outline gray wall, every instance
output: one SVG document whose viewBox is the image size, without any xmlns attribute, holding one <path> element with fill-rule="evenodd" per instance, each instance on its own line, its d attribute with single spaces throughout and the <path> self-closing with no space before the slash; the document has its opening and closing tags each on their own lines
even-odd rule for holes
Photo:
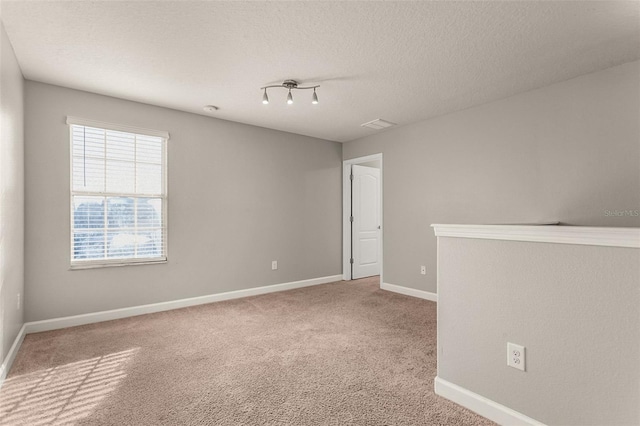
<svg viewBox="0 0 640 426">
<path fill-rule="evenodd" d="M 24 321 L 22 305 L 18 309 L 18 294 L 24 295 L 24 169 L 23 108 L 24 80 L 3 25 L 0 22 L 0 196 L 0 360 L 4 360 Z"/>
<path fill-rule="evenodd" d="M 31 321 L 99 311 L 333 275 L 341 274 L 341 144 L 68 89 L 27 80 L 25 117 L 26 181 L 26 320 Z M 69 131 L 65 121 L 66 115 L 168 131 L 172 134 L 168 144 L 168 264 L 116 267 L 88 270 L 69 270 L 70 251 L 69 162 Z M 279 270 L 271 271 L 271 260 L 278 260 Z"/>
<path fill-rule="evenodd" d="M 640 250 L 629 248 L 451 238 L 439 238 L 438 376 L 544 423 L 552 425 L 636 425 L 640 424 L 640 289 Z M 506 349 L 507 341 L 525 346 L 527 372 L 522 372 L 506 365 Z"/>
<path fill-rule="evenodd" d="M 640 226 L 640 216 L 606 216 L 605 210 L 640 210 L 640 62 L 633 62 L 484 105 L 380 133 L 344 144 L 343 160 L 381 152 L 384 156 L 384 282 L 432 292 L 436 292 L 436 240 L 429 226 L 433 223 L 517 223 L 556 221 L 578 225 L 619 226 Z M 419 265 L 427 265 L 428 275 L 420 276 Z"/>
</svg>

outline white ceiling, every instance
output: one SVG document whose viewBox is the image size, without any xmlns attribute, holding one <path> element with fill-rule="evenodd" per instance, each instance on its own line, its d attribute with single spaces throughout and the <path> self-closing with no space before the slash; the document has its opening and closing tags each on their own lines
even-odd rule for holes
<svg viewBox="0 0 640 426">
<path fill-rule="evenodd" d="M 637 1 L 397 2 L 211 2 L 123 1 L 83 2 L 2 0 L 2 18 L 25 78 L 230 120 L 343 142 L 376 132 L 359 126 L 378 117 L 403 125 L 484 103 L 640 58 L 640 5 Z M 285 89 L 270 90 L 270 105 L 261 104 L 261 85 L 277 84 L 288 78 L 318 85 L 319 105 L 310 105 L 311 91 L 294 91 L 294 105 L 285 105 Z M 221 107 L 215 114 L 206 114 L 201 108 L 209 103 Z"/>
</svg>

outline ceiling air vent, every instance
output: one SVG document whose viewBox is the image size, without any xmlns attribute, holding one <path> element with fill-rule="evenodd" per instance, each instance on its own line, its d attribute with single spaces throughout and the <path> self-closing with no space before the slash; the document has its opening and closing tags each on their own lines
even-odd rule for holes
<svg viewBox="0 0 640 426">
<path fill-rule="evenodd" d="M 376 119 L 362 124 L 360 126 L 370 128 L 376 130 L 380 130 L 392 127 L 398 124 L 380 119 Z"/>
</svg>

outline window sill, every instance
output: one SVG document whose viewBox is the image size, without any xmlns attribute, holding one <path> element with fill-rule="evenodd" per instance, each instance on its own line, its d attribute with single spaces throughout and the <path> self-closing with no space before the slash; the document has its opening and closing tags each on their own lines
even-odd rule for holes
<svg viewBox="0 0 640 426">
<path fill-rule="evenodd" d="M 168 262 L 167 258 L 162 258 L 160 259 L 142 259 L 134 261 L 129 261 L 117 260 L 109 262 L 100 262 L 92 261 L 73 263 L 70 265 L 69 270 L 77 270 L 92 269 L 113 267 L 134 266 L 141 265 L 164 264 Z"/>
</svg>

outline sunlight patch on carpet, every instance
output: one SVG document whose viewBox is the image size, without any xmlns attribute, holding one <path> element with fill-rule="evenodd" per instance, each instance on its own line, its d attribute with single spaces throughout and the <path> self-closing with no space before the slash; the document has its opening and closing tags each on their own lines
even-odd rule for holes
<svg viewBox="0 0 640 426">
<path fill-rule="evenodd" d="M 126 350 L 58 366 L 10 378 L 5 381 L 0 396 L 0 425 L 52 425 L 73 423 L 90 415 L 96 407 L 112 393 L 126 376 L 126 366 L 131 362 L 139 348 L 134 348 Z"/>
</svg>

